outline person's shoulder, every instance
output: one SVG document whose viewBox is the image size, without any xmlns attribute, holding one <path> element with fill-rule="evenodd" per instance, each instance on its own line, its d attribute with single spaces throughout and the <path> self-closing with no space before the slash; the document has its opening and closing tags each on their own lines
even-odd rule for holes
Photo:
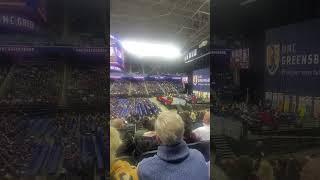
<svg viewBox="0 0 320 180">
<path fill-rule="evenodd" d="M 158 170 L 158 166 L 157 168 L 156 166 L 158 159 L 158 158 L 155 154 L 155 156 L 143 159 L 142 161 L 138 163 L 137 168 L 138 172 L 138 176 L 141 178 L 142 177 L 146 177 L 153 176 L 151 175 L 156 172 L 153 171 L 157 171 Z"/>
<path fill-rule="evenodd" d="M 204 127 L 202 126 L 199 127 L 193 130 L 193 132 L 196 132 L 203 131 Z"/>
<path fill-rule="evenodd" d="M 141 169 L 153 166 L 154 163 L 159 159 L 157 155 L 154 155 L 154 156 L 143 159 L 142 161 L 138 163 L 138 169 L 142 170 Z"/>
<path fill-rule="evenodd" d="M 205 162 L 205 159 L 203 155 L 199 150 L 193 149 L 189 149 L 189 153 L 191 157 L 193 157 L 197 159 Z"/>
</svg>

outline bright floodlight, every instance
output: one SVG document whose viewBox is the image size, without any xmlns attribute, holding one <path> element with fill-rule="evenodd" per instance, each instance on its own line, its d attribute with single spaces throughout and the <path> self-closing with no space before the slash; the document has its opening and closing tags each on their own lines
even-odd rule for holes
<svg viewBox="0 0 320 180">
<path fill-rule="evenodd" d="M 140 57 L 159 57 L 169 59 L 173 59 L 177 58 L 181 56 L 179 49 L 177 47 L 167 44 L 156 44 L 143 42 L 131 41 L 122 41 L 121 43 L 123 47 L 127 52 L 137 56 Z"/>
</svg>

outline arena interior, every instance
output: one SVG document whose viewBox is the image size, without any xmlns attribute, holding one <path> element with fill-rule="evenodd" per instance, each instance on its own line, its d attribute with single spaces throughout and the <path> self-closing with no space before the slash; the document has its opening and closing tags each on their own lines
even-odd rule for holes
<svg viewBox="0 0 320 180">
<path fill-rule="evenodd" d="M 204 173 L 199 179 L 209 179 L 210 143 L 210 94 L 209 21 L 209 1 L 165 1 L 157 3 L 136 0 L 123 2 L 113 0 L 111 4 L 110 45 L 110 127 L 116 129 L 120 134 L 122 144 L 117 148 L 118 138 L 111 132 L 110 136 L 111 160 L 110 174 L 112 179 L 125 174 L 134 179 L 136 178 L 135 173 L 131 174 L 130 168 L 123 171 L 119 170 L 128 163 L 137 168 L 138 179 L 163 179 L 170 178 L 165 173 L 171 174 L 174 179 L 173 173 L 180 170 L 159 170 L 157 175 L 143 177 L 142 164 L 149 158 L 158 157 L 161 147 L 166 147 L 157 138 L 160 130 L 156 130 L 156 124 L 162 116 L 174 114 L 182 118 L 184 131 L 182 141 L 186 143 L 186 147 L 197 151 L 200 155 L 190 163 L 202 162 L 201 171 L 195 169 L 176 178 L 187 179 L 193 179 L 197 173 Z M 205 126 L 209 128 L 205 137 L 197 136 L 195 129 Z M 189 171 L 190 168 L 182 167 L 183 161 L 169 164 L 174 169 L 181 167 L 180 171 Z M 168 127 L 164 125 L 162 130 L 175 131 L 174 127 Z M 203 119 L 208 119 L 207 124 L 203 124 Z M 196 47 L 197 51 L 189 52 Z M 117 147 L 115 151 L 112 145 Z M 114 155 L 116 160 L 112 159 Z M 192 176 L 188 177 L 191 172 Z"/>
</svg>

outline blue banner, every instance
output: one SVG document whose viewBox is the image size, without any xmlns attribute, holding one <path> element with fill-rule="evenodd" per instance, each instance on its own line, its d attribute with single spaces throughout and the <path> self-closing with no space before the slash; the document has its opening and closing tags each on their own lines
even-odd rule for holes
<svg viewBox="0 0 320 180">
<path fill-rule="evenodd" d="M 208 68 L 204 68 L 206 69 L 202 69 L 193 71 L 193 90 L 196 91 L 206 92 L 210 92 L 210 69 Z"/>
<path fill-rule="evenodd" d="M 309 95 L 320 95 L 320 64 L 319 60 L 320 48 L 320 19 L 286 26 L 275 29 L 272 29 L 266 32 L 266 44 L 265 85 L 266 91 L 273 92 L 281 92 L 298 94 Z"/>
</svg>

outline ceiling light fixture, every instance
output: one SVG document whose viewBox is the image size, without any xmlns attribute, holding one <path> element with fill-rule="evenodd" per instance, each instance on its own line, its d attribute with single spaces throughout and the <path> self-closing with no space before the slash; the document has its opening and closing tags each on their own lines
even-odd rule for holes
<svg viewBox="0 0 320 180">
<path fill-rule="evenodd" d="M 181 55 L 180 50 L 176 47 L 172 45 L 168 44 L 159 44 L 144 42 L 136 41 L 132 41 L 126 40 L 128 41 L 121 41 L 121 43 L 124 49 L 129 53 L 142 58 L 145 57 L 157 57 L 167 59 L 175 59 L 180 57 Z"/>
</svg>

